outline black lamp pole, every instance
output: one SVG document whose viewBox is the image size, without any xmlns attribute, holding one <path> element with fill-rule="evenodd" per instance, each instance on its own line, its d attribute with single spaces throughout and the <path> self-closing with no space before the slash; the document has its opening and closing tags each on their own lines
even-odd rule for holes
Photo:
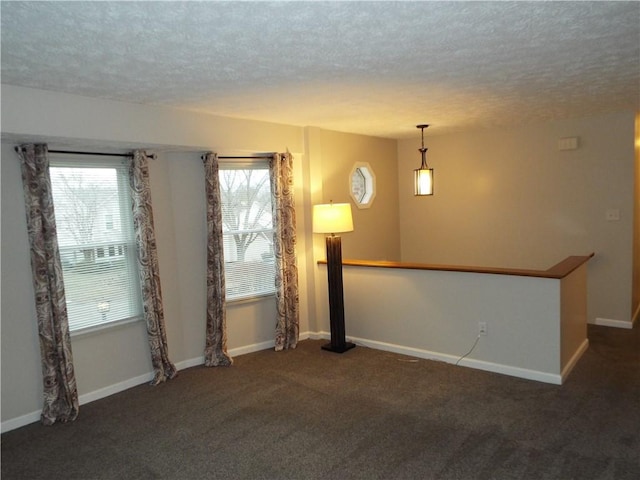
<svg viewBox="0 0 640 480">
<path fill-rule="evenodd" d="M 342 353 L 355 347 L 355 343 L 347 342 L 346 339 L 344 313 L 343 281 L 342 272 L 341 237 L 333 234 L 326 237 L 326 247 L 330 317 L 331 342 L 322 346 L 322 349 L 338 353 Z"/>
</svg>

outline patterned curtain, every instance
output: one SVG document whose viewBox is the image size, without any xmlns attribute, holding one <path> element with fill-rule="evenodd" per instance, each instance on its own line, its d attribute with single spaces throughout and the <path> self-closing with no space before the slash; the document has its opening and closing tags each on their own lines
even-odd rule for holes
<svg viewBox="0 0 640 480">
<path fill-rule="evenodd" d="M 204 355 L 205 366 L 228 366 L 232 364 L 232 359 L 227 352 L 226 316 L 224 263 L 221 197 L 219 179 L 219 167 L 217 155 L 213 153 L 209 153 L 204 156 L 205 180 L 205 188 L 207 204 L 206 216 L 207 220 L 207 302 L 206 325 L 206 343 Z"/>
<path fill-rule="evenodd" d="M 129 179 L 132 202 L 133 218 L 144 313 L 147 329 L 154 375 L 151 385 L 155 385 L 175 377 L 177 372 L 168 355 L 159 270 L 157 255 L 149 181 L 148 160 L 145 151 L 134 151 L 129 166 Z"/>
<path fill-rule="evenodd" d="M 296 222 L 293 185 L 292 156 L 289 152 L 282 154 L 275 154 L 270 161 L 270 172 L 271 188 L 273 196 L 274 248 L 276 263 L 276 289 L 277 319 L 275 345 L 275 351 L 297 347 L 299 332 L 299 309 L 298 276 L 296 256 Z"/>
<path fill-rule="evenodd" d="M 75 421 L 79 410 L 78 396 L 74 370 L 62 271 L 58 245 L 50 176 L 47 144 L 21 146 L 18 150 L 21 166 L 26 210 L 28 234 L 31 250 L 31 262 L 42 363 L 44 404 L 41 419 L 43 424 L 50 425 L 56 422 Z"/>
</svg>

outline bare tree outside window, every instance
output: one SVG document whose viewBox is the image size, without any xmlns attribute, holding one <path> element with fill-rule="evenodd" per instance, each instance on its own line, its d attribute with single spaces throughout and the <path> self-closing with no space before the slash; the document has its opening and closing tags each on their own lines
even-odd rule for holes
<svg viewBox="0 0 640 480">
<path fill-rule="evenodd" d="M 87 247 L 82 249 L 85 263 L 95 261 L 96 250 L 92 244 L 103 239 L 96 237 L 96 225 L 101 217 L 105 218 L 105 213 L 117 199 L 118 193 L 117 181 L 114 169 L 94 169 L 94 175 L 87 175 L 87 169 L 61 168 L 51 168 L 51 175 L 54 188 L 53 192 L 56 209 L 56 219 L 58 226 L 58 235 L 61 246 L 71 245 Z"/>
<path fill-rule="evenodd" d="M 220 166 L 220 186 L 222 205 L 224 248 L 225 252 L 225 274 L 227 281 L 227 299 L 245 298 L 257 295 L 272 294 L 275 290 L 275 274 L 273 246 L 272 202 L 269 171 L 267 165 L 251 167 Z"/>
<path fill-rule="evenodd" d="M 271 196 L 268 170 L 248 169 L 241 170 L 221 170 L 221 189 L 224 232 L 232 234 L 235 247 L 236 260 L 241 262 L 245 261 L 247 250 L 258 239 L 272 240 L 266 237 L 264 230 L 272 228 Z"/>
</svg>

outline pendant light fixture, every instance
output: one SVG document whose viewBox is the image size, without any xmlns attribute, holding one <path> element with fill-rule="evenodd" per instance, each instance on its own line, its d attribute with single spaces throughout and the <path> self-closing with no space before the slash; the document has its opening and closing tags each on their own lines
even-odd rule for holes
<svg viewBox="0 0 640 480">
<path fill-rule="evenodd" d="M 428 149 L 424 147 L 424 129 L 430 126 L 426 124 L 421 125 L 417 125 L 417 128 L 421 129 L 422 135 L 422 146 L 419 150 L 422 156 L 422 162 L 419 169 L 414 170 L 415 176 L 415 196 L 428 196 L 433 195 L 434 191 L 433 184 L 433 169 L 428 167 L 426 160 L 426 153 Z"/>
</svg>

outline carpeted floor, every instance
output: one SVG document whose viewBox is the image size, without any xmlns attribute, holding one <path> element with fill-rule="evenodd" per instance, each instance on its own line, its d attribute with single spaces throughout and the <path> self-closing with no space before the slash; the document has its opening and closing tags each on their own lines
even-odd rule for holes
<svg viewBox="0 0 640 480">
<path fill-rule="evenodd" d="M 320 349 L 321 341 L 302 341 L 296 350 L 279 353 L 264 351 L 237 357 L 233 368 L 194 368 L 182 371 L 176 379 L 158 387 L 140 386 L 81 407 L 76 423 L 46 427 L 35 424 L 1 435 L 2 479 L 347 479 L 640 479 L 640 329 L 626 330 L 589 326 L 590 347 L 564 386 L 556 386 L 358 347 L 340 356 Z"/>
</svg>

